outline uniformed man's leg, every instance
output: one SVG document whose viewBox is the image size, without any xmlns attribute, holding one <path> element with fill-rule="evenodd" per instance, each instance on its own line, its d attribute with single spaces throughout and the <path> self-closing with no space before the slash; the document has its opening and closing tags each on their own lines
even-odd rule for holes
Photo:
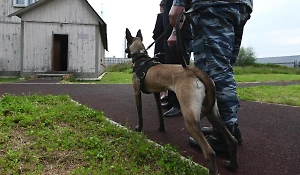
<svg viewBox="0 0 300 175">
<path fill-rule="evenodd" d="M 238 28 L 242 32 L 245 22 L 242 25 L 242 20 L 247 21 L 247 19 L 241 19 L 240 5 L 234 4 L 236 5 L 230 5 L 206 8 L 197 14 L 193 13 L 193 18 L 197 26 L 198 35 L 194 42 L 195 66 L 200 69 L 206 71 L 214 81 L 216 86 L 217 102 L 220 114 L 222 119 L 229 130 L 241 143 L 241 136 L 237 121 L 238 120 L 237 113 L 239 106 L 240 106 L 236 90 L 236 83 L 234 79 L 234 74 L 232 65 L 236 60 L 239 49 L 242 33 L 238 35 L 237 30 Z M 208 140 L 214 150 L 218 152 L 227 151 L 225 142 L 218 131 L 209 128 L 212 134 L 207 137 Z"/>
</svg>

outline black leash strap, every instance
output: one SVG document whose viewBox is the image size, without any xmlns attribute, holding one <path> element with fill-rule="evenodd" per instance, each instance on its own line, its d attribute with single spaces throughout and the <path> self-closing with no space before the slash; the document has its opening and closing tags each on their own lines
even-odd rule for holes
<svg viewBox="0 0 300 175">
<path fill-rule="evenodd" d="M 176 28 L 175 26 L 176 34 L 176 39 L 177 53 L 180 60 L 181 64 L 184 68 L 187 66 L 186 62 L 184 58 L 184 50 L 185 52 L 187 48 L 186 47 L 183 51 L 182 42 L 180 28 L 180 23 L 183 22 L 182 17 L 183 19 L 183 15 L 185 15 L 187 21 L 192 25 L 193 32 L 194 38 L 197 34 L 196 30 L 196 26 L 194 22 L 190 16 L 189 14 L 185 13 L 180 13 L 177 18 L 176 23 Z"/>
<path fill-rule="evenodd" d="M 169 24 L 162 34 L 153 42 L 145 49 L 148 50 L 157 42 L 159 41 L 157 40 L 159 40 L 163 37 L 161 36 L 165 36 L 163 35 L 171 28 L 171 24 Z"/>
<path fill-rule="evenodd" d="M 176 33 L 176 39 L 177 53 L 181 62 L 182 66 L 185 67 L 187 66 L 186 62 L 184 58 L 184 54 L 183 51 L 181 35 L 180 30 L 180 24 L 183 20 L 182 19 L 183 15 L 185 15 L 187 21 L 192 25 L 193 32 L 194 38 L 197 34 L 196 30 L 196 26 L 194 22 L 188 13 L 180 13 L 177 18 L 176 25 L 176 29 L 175 27 Z M 145 49 L 148 50 L 155 44 L 155 43 L 159 41 L 166 32 L 172 27 L 171 24 L 169 24 L 162 34 L 153 42 Z M 186 48 L 185 49 L 186 51 Z"/>
</svg>

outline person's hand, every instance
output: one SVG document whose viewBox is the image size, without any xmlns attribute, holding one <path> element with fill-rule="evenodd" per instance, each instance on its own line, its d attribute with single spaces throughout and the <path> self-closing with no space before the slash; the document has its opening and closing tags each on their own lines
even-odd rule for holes
<svg viewBox="0 0 300 175">
<path fill-rule="evenodd" d="M 172 6 L 169 12 L 169 16 L 170 24 L 174 27 L 176 27 L 176 24 L 177 18 L 180 13 L 184 13 L 185 11 L 185 7 L 181 6 Z M 182 21 L 180 24 L 180 28 L 182 27 L 183 23 Z M 183 21 L 185 20 L 185 16 L 183 15 L 184 20 Z"/>
<path fill-rule="evenodd" d="M 173 28 L 173 30 L 170 36 L 167 41 L 169 47 L 170 47 L 176 44 L 176 37 L 175 28 Z"/>
</svg>

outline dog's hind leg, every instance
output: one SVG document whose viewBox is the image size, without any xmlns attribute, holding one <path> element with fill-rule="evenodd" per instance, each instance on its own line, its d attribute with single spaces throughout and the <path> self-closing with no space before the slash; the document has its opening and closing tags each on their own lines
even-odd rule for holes
<svg viewBox="0 0 300 175">
<path fill-rule="evenodd" d="M 142 110 L 142 105 L 141 94 L 140 90 L 136 90 L 138 91 L 135 91 L 135 97 L 138 114 L 139 124 L 140 125 L 136 126 L 135 130 L 139 132 L 141 132 L 143 127 L 143 123 Z"/>
<path fill-rule="evenodd" d="M 153 93 L 154 95 L 157 107 L 159 119 L 159 131 L 165 131 L 164 119 L 162 114 L 162 110 L 160 97 L 160 93 Z"/>
<path fill-rule="evenodd" d="M 216 163 L 216 154 L 207 141 L 203 133 L 201 132 L 200 121 L 201 105 L 204 99 L 205 95 L 205 93 L 204 88 L 193 87 L 189 87 L 187 92 L 187 88 L 185 85 L 185 88 L 180 92 L 177 91 L 177 96 L 181 106 L 181 110 L 184 120 L 187 129 L 189 133 L 195 140 L 200 146 L 204 155 L 205 159 L 206 159 L 210 175 L 217 175 L 218 171 Z"/>
<path fill-rule="evenodd" d="M 216 164 L 216 155 L 213 149 L 211 148 L 204 135 L 201 131 L 200 124 L 200 114 L 201 110 L 186 109 L 182 109 L 182 113 L 184 117 L 185 124 L 187 129 L 190 134 L 195 140 L 199 145 L 201 148 L 208 165 L 209 173 L 211 175 L 217 175 L 218 173 L 217 167 Z"/>
<path fill-rule="evenodd" d="M 238 167 L 237 156 L 237 140 L 232 135 L 227 128 L 222 120 L 218 111 L 218 110 L 216 103 L 212 111 L 208 114 L 207 113 L 207 118 L 212 125 L 220 132 L 225 140 L 226 144 L 228 145 L 229 151 L 230 161 L 223 161 L 223 167 L 231 171 L 236 171 Z"/>
</svg>

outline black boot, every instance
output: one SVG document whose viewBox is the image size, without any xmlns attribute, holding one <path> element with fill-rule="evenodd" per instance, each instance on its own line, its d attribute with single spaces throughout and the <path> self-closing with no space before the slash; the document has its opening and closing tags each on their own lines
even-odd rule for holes
<svg viewBox="0 0 300 175">
<path fill-rule="evenodd" d="M 173 106 L 169 103 L 171 102 L 164 102 L 166 103 L 161 103 L 162 108 L 169 109 L 173 108 L 171 107 Z"/>
<path fill-rule="evenodd" d="M 241 133 L 237 122 L 236 124 L 235 122 L 233 130 L 235 131 L 230 131 L 237 140 L 238 141 L 238 145 L 241 145 L 243 141 L 242 138 Z M 214 130 L 213 127 L 202 127 L 202 129 L 201 129 L 203 133 L 205 136 L 210 135 L 212 135 Z"/>
<path fill-rule="evenodd" d="M 220 156 L 224 156 L 226 158 L 230 157 L 229 156 L 229 152 L 227 144 L 226 145 L 225 141 L 220 141 L 220 139 L 212 136 L 213 135 L 210 135 L 206 136 L 206 138 L 208 142 L 214 151 L 215 151 L 216 155 Z M 201 150 L 201 148 L 197 142 L 191 137 L 190 136 L 188 141 L 190 145 L 191 144 L 192 146 L 197 148 Z"/>
<path fill-rule="evenodd" d="M 208 142 L 212 148 L 216 153 L 218 155 L 222 154 L 227 155 L 229 154 L 228 146 L 225 141 L 223 137 L 222 137 L 220 132 L 215 129 L 208 129 L 208 127 L 206 127 L 204 132 L 207 132 L 203 134 L 209 134 L 205 136 Z M 236 133 L 238 134 L 234 135 L 235 137 L 239 136 L 241 143 L 242 141 L 241 136 L 237 123 L 231 126 L 227 126 L 228 130 L 232 133 Z M 196 141 L 191 137 L 189 139 L 189 143 L 192 145 L 197 147 L 200 148 L 200 147 Z"/>
<path fill-rule="evenodd" d="M 176 107 L 173 107 L 162 115 L 165 117 L 172 117 L 177 116 L 181 114 L 181 112 L 180 108 Z"/>
</svg>

